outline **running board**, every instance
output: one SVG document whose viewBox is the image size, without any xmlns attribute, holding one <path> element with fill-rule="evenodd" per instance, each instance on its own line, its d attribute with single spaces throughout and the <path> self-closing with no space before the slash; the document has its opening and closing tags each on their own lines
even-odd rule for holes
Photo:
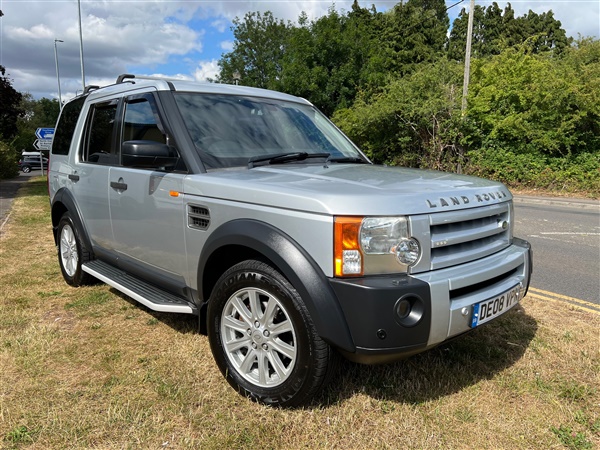
<svg viewBox="0 0 600 450">
<path fill-rule="evenodd" d="M 182 298 L 169 293 L 159 288 L 132 276 L 108 264 L 98 260 L 94 260 L 82 264 L 82 270 L 146 306 L 150 309 L 159 312 L 169 312 L 176 313 L 197 314 L 196 308 L 191 305 L 191 303 Z"/>
</svg>

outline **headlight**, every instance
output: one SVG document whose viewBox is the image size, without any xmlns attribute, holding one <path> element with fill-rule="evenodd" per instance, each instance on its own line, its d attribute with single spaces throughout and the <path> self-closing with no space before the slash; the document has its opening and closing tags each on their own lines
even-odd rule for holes
<svg viewBox="0 0 600 450">
<path fill-rule="evenodd" d="M 360 242 L 362 250 L 367 254 L 392 254 L 400 239 L 407 237 L 408 233 L 407 221 L 405 217 L 376 217 L 372 218 L 363 218 L 360 230 Z"/>
<path fill-rule="evenodd" d="M 400 263 L 408 266 L 412 265 L 417 262 L 420 256 L 420 246 L 417 240 L 413 238 L 404 238 L 400 240 L 395 248 L 395 254 L 397 259 Z"/>
<path fill-rule="evenodd" d="M 419 242 L 409 235 L 408 222 L 407 217 L 335 217 L 335 276 L 360 276 L 366 274 L 373 274 L 406 272 L 408 267 L 414 264 L 419 260 L 421 253 Z"/>
</svg>

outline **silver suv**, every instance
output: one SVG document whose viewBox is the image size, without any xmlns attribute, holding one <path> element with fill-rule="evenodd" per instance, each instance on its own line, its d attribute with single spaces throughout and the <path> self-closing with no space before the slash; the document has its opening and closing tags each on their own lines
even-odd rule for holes
<svg viewBox="0 0 600 450">
<path fill-rule="evenodd" d="M 111 86 L 90 89 L 65 105 L 58 121 L 50 158 L 49 185 L 53 227 L 61 270 L 66 282 L 76 287 L 99 279 L 155 311 L 198 315 L 200 332 L 207 332 L 216 363 L 229 383 L 241 393 L 263 403 L 290 406 L 306 403 L 327 383 L 338 354 L 364 364 L 387 362 L 421 352 L 500 316 L 519 302 L 528 289 L 531 271 L 530 244 L 513 236 L 512 194 L 501 184 L 468 176 L 375 165 L 306 100 L 276 92 L 221 84 L 206 84 L 123 75 Z"/>
</svg>

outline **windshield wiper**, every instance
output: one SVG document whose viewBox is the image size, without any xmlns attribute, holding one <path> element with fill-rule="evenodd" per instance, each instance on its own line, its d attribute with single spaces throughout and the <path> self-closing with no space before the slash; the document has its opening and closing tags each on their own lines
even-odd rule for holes
<svg viewBox="0 0 600 450">
<path fill-rule="evenodd" d="M 290 152 L 284 153 L 266 155 L 262 155 L 251 157 L 248 161 L 248 169 L 255 167 L 257 163 L 278 164 L 289 162 L 303 161 L 310 158 L 328 158 L 331 153 L 318 153 L 296 152 Z"/>
<path fill-rule="evenodd" d="M 362 158 L 358 157 L 335 157 L 333 158 L 329 158 L 328 157 L 327 162 L 350 163 L 365 164 L 369 164 L 367 163 L 369 162 Z"/>
</svg>

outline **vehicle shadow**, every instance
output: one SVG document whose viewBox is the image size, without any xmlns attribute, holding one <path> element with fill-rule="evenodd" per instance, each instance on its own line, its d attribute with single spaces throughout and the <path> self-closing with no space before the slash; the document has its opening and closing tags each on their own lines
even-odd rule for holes
<svg viewBox="0 0 600 450">
<path fill-rule="evenodd" d="M 358 394 L 365 394 L 377 400 L 407 404 L 418 404 L 456 393 L 483 380 L 490 379 L 519 360 L 523 355 L 537 331 L 537 323 L 520 305 L 498 319 L 436 348 L 394 363 L 382 365 L 370 366 L 353 363 L 341 358 L 329 387 L 309 404 L 308 408 L 321 408 L 337 404 Z M 164 313 L 153 311 L 111 287 L 111 292 L 137 308 L 141 309 L 162 323 L 183 334 L 198 333 L 200 338 L 207 339 L 198 332 L 198 316 L 180 314 Z"/>
<path fill-rule="evenodd" d="M 152 310 L 123 293 L 110 286 L 110 292 L 137 309 L 143 311 L 155 319 L 171 328 L 175 331 L 182 334 L 198 333 L 199 325 L 197 315 L 173 313 L 159 312 Z"/>
<path fill-rule="evenodd" d="M 353 396 L 358 393 L 363 393 L 375 399 L 407 404 L 417 404 L 453 394 L 482 380 L 490 379 L 503 370 L 511 366 L 521 358 L 535 335 L 538 327 L 534 318 L 526 314 L 522 307 L 518 306 L 497 320 L 438 347 L 398 362 L 386 365 L 370 366 L 355 364 L 345 360 L 341 362 L 341 367 L 330 386 L 315 402 L 314 406 L 324 406 L 337 403 Z"/>
</svg>

